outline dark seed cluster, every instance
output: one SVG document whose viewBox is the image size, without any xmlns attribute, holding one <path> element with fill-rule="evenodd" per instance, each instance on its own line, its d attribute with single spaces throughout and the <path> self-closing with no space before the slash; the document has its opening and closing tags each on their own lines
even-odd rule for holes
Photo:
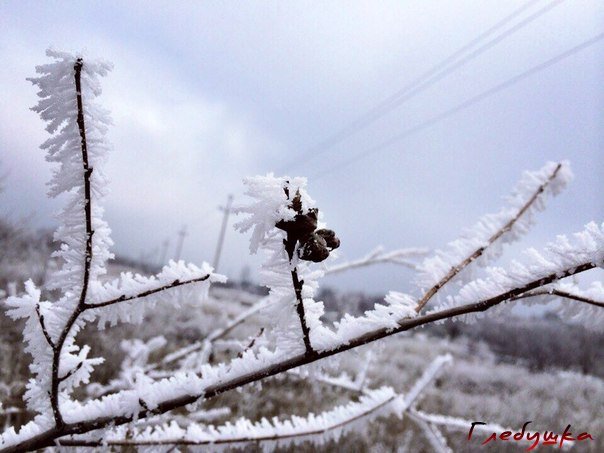
<svg viewBox="0 0 604 453">
<path fill-rule="evenodd" d="M 329 256 L 330 252 L 340 246 L 340 241 L 332 230 L 326 229 L 317 229 L 318 209 L 314 208 L 309 210 L 306 214 L 301 213 L 302 209 L 300 193 L 296 191 L 296 194 L 290 205 L 291 208 L 298 212 L 293 219 L 286 221 L 279 221 L 275 226 L 287 232 L 287 239 L 285 243 L 286 248 L 291 260 L 296 244 L 299 243 L 298 252 L 299 259 L 315 262 L 322 262 Z M 289 198 L 289 191 L 285 189 L 286 194 Z"/>
</svg>

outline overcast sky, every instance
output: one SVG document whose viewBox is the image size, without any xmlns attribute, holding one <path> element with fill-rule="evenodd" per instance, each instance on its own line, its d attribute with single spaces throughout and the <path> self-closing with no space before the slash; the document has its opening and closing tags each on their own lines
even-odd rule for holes
<svg viewBox="0 0 604 453">
<path fill-rule="evenodd" d="M 174 254 L 177 231 L 185 224 L 189 233 L 184 242 L 183 258 L 196 262 L 212 260 L 221 222 L 220 206 L 231 192 L 242 203 L 242 177 L 271 171 L 309 177 L 309 191 L 324 214 L 324 219 L 341 237 L 340 259 L 357 258 L 380 244 L 389 249 L 412 246 L 440 247 L 483 214 L 497 210 L 523 170 L 540 168 L 547 160 L 570 159 L 576 178 L 567 191 L 552 202 L 522 246 L 542 246 L 557 234 L 578 231 L 590 220 L 604 221 L 604 39 L 457 111 L 447 112 L 466 101 L 604 32 L 604 4 L 600 1 L 445 1 L 239 2 L 131 1 L 47 2 L 14 0 L 0 2 L 0 166 L 8 175 L 5 192 L 0 196 L 0 212 L 14 219 L 31 215 L 32 226 L 52 226 L 60 200 L 48 200 L 45 195 L 50 169 L 39 146 L 46 138 L 43 122 L 29 108 L 36 103 L 35 89 L 24 78 L 34 75 L 34 65 L 46 62 L 45 48 L 75 51 L 82 49 L 113 62 L 115 68 L 105 80 L 101 103 L 111 110 L 114 124 L 108 136 L 114 147 L 106 171 L 111 181 L 111 193 L 106 202 L 106 217 L 112 229 L 117 253 L 137 258 L 146 250 L 156 261 L 162 241 L 170 237 L 170 255 Z M 523 5 L 528 5 L 503 30 L 516 28 L 462 65 L 372 123 L 357 123 L 335 146 L 320 145 Z M 369 292 L 409 289 L 410 272 L 391 266 L 379 266 L 328 279 L 324 284 Z M 230 221 L 220 271 L 238 279 L 243 265 L 257 266 L 258 258 L 248 257 L 248 238 L 234 231 Z"/>
</svg>

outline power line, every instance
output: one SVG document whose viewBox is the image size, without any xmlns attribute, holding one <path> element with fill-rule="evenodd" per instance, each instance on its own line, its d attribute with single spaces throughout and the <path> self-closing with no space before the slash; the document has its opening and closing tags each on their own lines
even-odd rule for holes
<svg viewBox="0 0 604 453">
<path fill-rule="evenodd" d="M 341 163 L 328 168 L 312 175 L 312 178 L 316 180 L 330 173 L 343 168 L 361 159 L 411 135 L 427 128 L 503 90 L 508 88 L 525 79 L 591 46 L 604 39 L 604 31 L 597 35 L 525 71 L 470 98 L 465 101 L 406 130 L 386 140 L 381 143 L 359 153 Z"/>
<path fill-rule="evenodd" d="M 288 166 L 289 168 L 303 164 L 327 152 L 330 148 L 369 126 L 389 112 L 411 99 L 448 75 L 490 49 L 503 40 L 517 32 L 554 8 L 565 0 L 554 0 L 549 3 L 513 26 L 497 35 L 468 54 L 459 59 L 465 52 L 471 49 L 539 1 L 540 0 L 531 0 L 453 53 L 398 91 L 387 98 L 329 138 L 308 150 L 301 158 L 291 162 Z"/>
</svg>

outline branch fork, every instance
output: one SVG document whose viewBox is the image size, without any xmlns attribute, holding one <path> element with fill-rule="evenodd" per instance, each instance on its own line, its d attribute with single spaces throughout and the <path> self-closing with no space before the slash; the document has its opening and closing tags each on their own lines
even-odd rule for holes
<svg viewBox="0 0 604 453">
<path fill-rule="evenodd" d="M 286 232 L 287 236 L 284 240 L 284 245 L 291 267 L 296 251 L 299 259 L 316 262 L 320 262 L 326 259 L 331 251 L 340 246 L 340 242 L 332 230 L 316 230 L 318 218 L 318 209 L 313 208 L 304 213 L 300 194 L 298 190 L 288 206 L 297 213 L 292 220 L 277 222 L 276 227 Z M 315 355 L 310 339 L 310 331 L 306 321 L 302 295 L 304 280 L 299 279 L 297 267 L 293 266 L 291 270 L 292 282 L 297 301 L 296 310 L 300 321 L 305 349 L 307 356 L 311 357 Z M 290 192 L 287 186 L 283 189 L 288 200 L 290 199 Z"/>
</svg>

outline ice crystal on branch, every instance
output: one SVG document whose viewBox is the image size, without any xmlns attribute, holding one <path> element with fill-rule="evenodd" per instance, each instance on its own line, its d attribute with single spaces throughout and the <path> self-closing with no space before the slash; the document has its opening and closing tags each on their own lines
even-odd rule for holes
<svg viewBox="0 0 604 453">
<path fill-rule="evenodd" d="M 240 213 L 248 214 L 248 218 L 237 223 L 235 227 L 243 233 L 253 228 L 250 244 L 250 251 L 255 254 L 261 245 L 268 245 L 275 229 L 276 224 L 282 221 L 290 221 L 299 213 L 293 206 L 289 194 L 300 194 L 300 211 L 305 214 L 315 207 L 315 201 L 310 197 L 305 189 L 306 183 L 306 178 L 275 177 L 272 173 L 265 176 L 248 177 L 244 179 L 244 183 L 247 187 L 246 195 L 254 199 L 254 202 L 246 206 L 239 206 L 236 211 Z"/>
<path fill-rule="evenodd" d="M 307 179 L 303 178 L 276 177 L 270 174 L 243 180 L 247 188 L 246 194 L 254 200 L 249 205 L 238 208 L 237 212 L 248 214 L 247 218 L 237 223 L 236 228 L 243 232 L 253 228 L 250 249 L 254 253 L 260 248 L 267 256 L 260 273 L 261 283 L 269 288 L 269 299 L 275 302 L 267 312 L 274 326 L 269 334 L 283 351 L 299 352 L 303 346 L 309 354 L 312 347 L 310 343 L 306 314 L 306 310 L 317 310 L 322 314 L 322 304 L 315 302 L 313 296 L 318 287 L 318 280 L 324 273 L 319 270 L 314 270 L 299 256 L 303 246 L 290 230 L 289 225 L 303 229 L 307 228 L 306 234 L 318 226 L 319 214 L 314 202 L 305 189 Z"/>
<path fill-rule="evenodd" d="M 416 316 L 416 302 L 412 297 L 402 293 L 390 292 L 385 299 L 386 304 L 378 304 L 363 317 L 354 317 L 347 314 L 332 329 L 324 325 L 321 319 L 324 313 L 324 304 L 313 299 L 318 286 L 318 281 L 325 272 L 321 270 L 315 270 L 295 253 L 297 249 L 287 252 L 288 236 L 287 229 L 280 227 L 284 222 L 290 222 L 302 214 L 318 212 L 314 202 L 306 191 L 306 182 L 304 178 L 275 177 L 271 174 L 244 180 L 248 188 L 247 195 L 255 200 L 247 207 L 239 208 L 239 212 L 248 213 L 249 217 L 235 226 L 243 232 L 253 228 L 251 251 L 261 249 L 268 255 L 261 272 L 262 283 L 270 288 L 269 299 L 277 302 L 267 312 L 269 321 L 275 325 L 273 333 L 280 350 L 300 352 L 301 346 L 299 322 L 296 318 L 296 303 L 303 304 L 303 319 L 309 331 L 308 342 L 315 352 L 329 350 L 348 342 L 354 338 L 377 329 L 395 329 L 400 320 Z M 299 194 L 299 206 L 294 208 L 291 195 Z M 297 280 L 302 282 L 299 293 L 295 290 Z M 292 275 L 297 274 L 292 285 Z"/>
<path fill-rule="evenodd" d="M 84 323 L 84 319 L 77 321 L 71 316 L 87 295 L 89 281 L 95 280 L 104 273 L 106 260 L 112 256 L 108 249 L 112 243 L 109 237 L 110 230 L 102 218 L 103 208 L 95 202 L 104 196 L 106 181 L 102 171 L 102 165 L 108 147 L 104 140 L 106 125 L 110 122 L 107 112 L 96 105 L 93 100 L 101 93 L 98 77 L 107 75 L 110 65 L 103 62 L 82 63 L 82 56 L 48 50 L 47 54 L 55 62 L 35 68 L 40 76 L 29 80 L 39 88 L 40 102 L 33 108 L 48 124 L 46 128 L 53 136 L 40 146 L 47 152 L 47 160 L 58 164 L 51 181 L 49 195 L 54 197 L 67 192 L 67 203 L 58 216 L 60 223 L 54 238 L 62 243 L 57 255 L 62 261 L 62 265 L 52 278 L 52 288 L 61 289 L 62 297 L 54 303 L 39 300 L 40 292 L 33 287 L 33 283 L 28 283 L 28 293 L 24 298 L 12 297 L 6 303 L 14 308 L 7 313 L 14 318 L 28 318 L 24 335 L 28 345 L 27 349 L 34 359 L 31 368 L 36 378 L 28 386 L 26 397 L 30 409 L 40 413 L 46 412 L 52 407 L 47 394 L 56 393 L 57 379 L 63 381 L 63 391 L 58 399 L 67 398 L 74 385 L 88 381 L 92 366 L 102 360 L 86 358 L 89 348 L 79 348 L 74 342 L 75 336 Z M 58 407 L 57 401 L 52 409 L 57 413 Z M 85 110 L 81 100 L 86 99 Z"/>
<path fill-rule="evenodd" d="M 600 281 L 595 281 L 586 289 L 581 289 L 575 284 L 568 282 L 561 282 L 557 285 L 555 285 L 552 294 L 561 298 L 562 305 L 559 309 L 560 313 L 563 317 L 572 321 L 584 324 L 587 327 L 594 330 L 604 331 L 604 284 Z"/>
<path fill-rule="evenodd" d="M 156 276 L 147 277 L 127 272 L 121 274 L 119 279 L 103 283 L 94 282 L 88 304 L 92 308 L 97 307 L 99 325 L 102 329 L 107 323 L 114 327 L 119 321 L 123 322 L 138 323 L 142 322 L 145 312 L 152 308 L 157 303 L 171 304 L 177 307 L 182 304 L 195 305 L 207 298 L 210 282 L 225 282 L 225 277 L 213 273 L 213 268 L 206 263 L 199 267 L 190 263 L 170 261 Z M 109 310 L 103 309 L 110 305 L 115 305 Z"/>
<path fill-rule="evenodd" d="M 574 323 L 579 323 L 592 330 L 599 331 L 604 331 L 604 284 L 600 281 L 594 281 L 588 288 L 584 289 L 580 288 L 577 283 L 569 281 L 560 281 L 526 293 L 519 296 L 515 299 L 522 299 L 522 304 L 532 305 L 537 304 L 544 304 L 555 300 L 559 302 L 555 309 L 562 318 Z"/>
<path fill-rule="evenodd" d="M 105 261 L 113 256 L 108 252 L 112 242 L 109 236 L 110 230 L 102 218 L 103 209 L 100 203 L 106 191 L 107 181 L 102 169 L 109 147 L 105 139 L 107 127 L 111 122 L 108 112 L 97 104 L 95 100 L 101 93 L 99 77 L 105 76 L 112 67 L 109 63 L 101 61 L 87 61 L 83 64 L 82 56 L 48 50 L 47 55 L 55 60 L 52 64 L 37 66 L 36 70 L 42 76 L 28 79 L 40 89 L 38 95 L 41 99 L 33 109 L 48 123 L 46 130 L 54 135 L 41 145 L 49 162 L 58 164 L 49 183 L 49 195 L 55 197 L 63 193 L 68 193 L 68 201 L 58 216 L 60 225 L 55 234 L 55 240 L 62 242 L 61 249 L 56 253 L 65 262 L 52 281 L 55 288 L 71 288 L 70 294 L 59 303 L 71 309 L 79 296 L 83 285 L 82 276 L 85 259 L 90 258 L 90 281 L 105 273 Z M 91 211 L 91 238 L 89 238 L 86 226 L 86 205 Z M 92 243 L 92 257 L 85 257 L 86 244 L 89 239 Z M 79 63 L 80 86 L 76 87 L 76 68 Z M 82 116 L 78 112 L 78 96 L 83 105 Z M 86 153 L 82 150 L 85 141 Z"/>
<path fill-rule="evenodd" d="M 56 301 L 41 300 L 41 291 L 30 281 L 26 282 L 26 294 L 9 298 L 7 314 L 14 319 L 25 318 L 24 337 L 27 351 L 32 357 L 30 369 L 34 377 L 28 384 L 25 399 L 30 410 L 38 414 L 34 420 L 22 428 L 18 436 L 9 430 L 6 435 L 0 436 L 0 447 L 26 435 L 54 427 L 60 430 L 75 416 L 70 410 L 79 406 L 69 399 L 77 386 L 88 383 L 93 367 L 102 363 L 103 358 L 89 358 L 90 346 L 77 346 L 74 339 L 86 323 L 98 320 L 101 327 L 107 323 L 114 325 L 117 321 L 142 322 L 145 306 L 160 301 L 179 303 L 182 297 L 205 298 L 210 282 L 225 279 L 212 273 L 212 268 L 204 263 L 201 268 L 181 262 L 172 262 L 154 277 L 124 274 L 117 281 L 100 284 L 99 277 L 106 273 L 105 262 L 113 256 L 108 249 L 112 244 L 101 204 L 107 182 L 102 169 L 109 147 L 104 138 L 110 120 L 107 112 L 95 103 L 95 98 L 101 93 L 99 77 L 106 75 L 110 68 L 109 63 L 87 60 L 83 56 L 48 50 L 47 54 L 54 62 L 36 67 L 39 77 L 28 79 L 39 88 L 39 103 L 33 108 L 48 124 L 46 129 L 53 136 L 40 146 L 47 154 L 47 160 L 57 164 L 50 185 L 49 196 L 66 195 L 66 204 L 58 216 L 60 223 L 54 239 L 62 243 L 56 255 L 61 261 L 61 267 L 52 275 L 49 287 L 60 290 L 60 298 Z"/>
<path fill-rule="evenodd" d="M 531 247 L 524 252 L 527 257 L 526 262 L 512 261 L 508 269 L 497 267 L 487 268 L 487 277 L 483 279 L 476 279 L 463 286 L 455 296 L 450 296 L 446 303 L 436 308 L 434 312 L 495 297 L 501 294 L 505 294 L 539 280 L 554 276 L 556 280 L 572 274 L 577 269 L 581 267 L 591 268 L 601 264 L 604 259 L 604 224 L 600 225 L 590 221 L 582 232 L 575 233 L 570 239 L 563 235 L 559 235 L 555 241 L 548 244 L 542 253 Z M 474 320 L 476 315 L 464 315 L 465 320 Z M 534 288 L 527 288 L 528 291 Z"/>
<path fill-rule="evenodd" d="M 517 241 L 534 223 L 534 214 L 545 209 L 546 198 L 559 194 L 573 177 L 569 163 L 565 161 L 561 163 L 549 162 L 538 171 L 526 171 L 511 194 L 506 199 L 507 205 L 497 213 L 485 215 L 473 226 L 465 230 L 459 238 L 449 243 L 444 250 L 438 250 L 435 255 L 425 259 L 418 269 L 419 273 L 415 280 L 421 288 L 429 288 L 453 278 L 467 279 L 472 268 L 469 264 L 483 266 L 502 255 L 503 244 Z M 464 263 L 463 268 L 458 268 L 460 263 Z"/>
<path fill-rule="evenodd" d="M 260 444 L 265 452 L 289 446 L 295 446 L 310 440 L 314 445 L 322 445 L 331 440 L 337 440 L 345 433 L 362 427 L 369 418 L 396 413 L 397 405 L 393 404 L 398 396 L 388 386 L 368 391 L 359 397 L 358 401 L 348 403 L 317 414 L 310 413 L 306 417 L 296 416 L 286 419 L 274 417 L 270 419 L 264 418 L 257 422 L 243 418 L 218 426 L 205 426 L 198 423 L 189 423 L 185 429 L 174 421 L 143 429 L 128 427 L 118 427 L 106 433 L 103 442 L 93 435 L 62 441 L 62 445 L 95 447 L 103 445 L 121 447 L 132 446 L 144 450 L 148 448 L 152 451 L 165 451 L 173 446 L 202 446 L 209 451 L 223 451 L 224 448 L 243 447 L 247 444 Z"/>
</svg>

